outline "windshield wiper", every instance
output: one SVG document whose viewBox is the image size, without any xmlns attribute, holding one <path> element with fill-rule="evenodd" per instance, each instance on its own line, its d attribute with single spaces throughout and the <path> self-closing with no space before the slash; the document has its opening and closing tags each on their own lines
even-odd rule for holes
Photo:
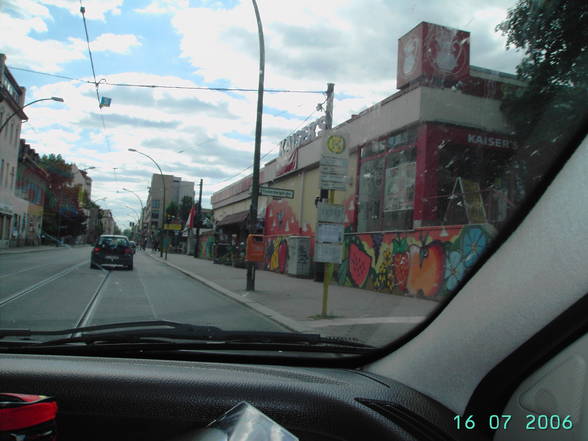
<svg viewBox="0 0 588 441">
<path fill-rule="evenodd" d="M 142 343 L 168 343 L 172 341 L 183 340 L 216 343 L 240 343 L 260 345 L 269 344 L 281 344 L 301 346 L 313 346 L 317 345 L 338 346 L 352 348 L 373 349 L 370 345 L 335 337 L 324 337 L 319 334 L 270 331 L 229 331 L 213 326 L 194 325 L 190 324 L 163 320 L 127 322 L 82 327 L 51 331 L 47 330 L 15 329 L 0 329 L 0 339 L 8 337 L 24 337 L 69 335 L 69 337 L 44 341 L 35 341 L 28 343 L 37 346 L 57 346 L 78 343 L 93 344 Z"/>
</svg>

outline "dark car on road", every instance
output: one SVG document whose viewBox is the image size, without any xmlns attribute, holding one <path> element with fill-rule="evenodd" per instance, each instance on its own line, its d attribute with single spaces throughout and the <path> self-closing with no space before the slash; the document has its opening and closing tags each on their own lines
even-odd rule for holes
<svg viewBox="0 0 588 441">
<path fill-rule="evenodd" d="M 101 235 L 91 252 L 91 268 L 96 268 L 103 266 L 125 267 L 132 271 L 133 268 L 133 257 L 134 253 L 130 243 L 126 236 L 118 235 Z"/>
</svg>

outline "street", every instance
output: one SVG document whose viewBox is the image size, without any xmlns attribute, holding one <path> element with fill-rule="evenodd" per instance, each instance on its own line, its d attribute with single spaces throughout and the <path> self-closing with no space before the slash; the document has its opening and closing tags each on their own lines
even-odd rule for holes
<svg viewBox="0 0 588 441">
<path fill-rule="evenodd" d="M 134 271 L 116 269 L 111 271 L 90 269 L 90 247 L 75 247 L 28 253 L 0 255 L 0 328 L 23 328 L 51 330 L 128 321 L 155 320 L 169 320 L 201 325 L 212 325 L 228 330 L 289 331 L 283 327 L 259 313 L 223 295 L 138 251 L 134 258 Z"/>
</svg>

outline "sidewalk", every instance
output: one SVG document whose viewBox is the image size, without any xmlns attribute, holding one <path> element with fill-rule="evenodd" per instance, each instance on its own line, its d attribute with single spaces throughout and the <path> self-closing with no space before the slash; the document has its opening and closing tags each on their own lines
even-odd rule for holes
<svg viewBox="0 0 588 441">
<path fill-rule="evenodd" d="M 175 268 L 187 275 L 267 316 L 293 330 L 300 332 L 316 332 L 317 328 L 328 326 L 383 324 L 417 324 L 437 306 L 435 302 L 331 284 L 329 288 L 328 307 L 328 318 L 319 317 L 322 311 L 323 283 L 271 272 L 258 270 L 255 274 L 255 292 L 246 292 L 246 269 L 217 264 L 205 259 L 197 259 L 192 256 L 169 253 L 167 262 L 148 249 L 142 253 Z"/>
</svg>

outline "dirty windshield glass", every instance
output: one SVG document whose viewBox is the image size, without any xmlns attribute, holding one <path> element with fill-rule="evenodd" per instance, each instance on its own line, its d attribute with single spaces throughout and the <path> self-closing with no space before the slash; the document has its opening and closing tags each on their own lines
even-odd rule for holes
<svg viewBox="0 0 588 441">
<path fill-rule="evenodd" d="M 404 1 L 137 0 L 7 0 L 0 9 L 0 342 L 20 339 L 7 329 L 30 330 L 28 345 L 51 338 L 41 332 L 131 323 L 134 338 L 149 328 L 166 327 L 165 335 L 224 341 L 270 344 L 300 350 L 313 345 L 327 352 L 359 352 L 390 343 L 426 319 L 437 306 L 459 289 L 501 231 L 537 186 L 580 129 L 587 111 L 588 3 L 574 0 Z"/>
</svg>

